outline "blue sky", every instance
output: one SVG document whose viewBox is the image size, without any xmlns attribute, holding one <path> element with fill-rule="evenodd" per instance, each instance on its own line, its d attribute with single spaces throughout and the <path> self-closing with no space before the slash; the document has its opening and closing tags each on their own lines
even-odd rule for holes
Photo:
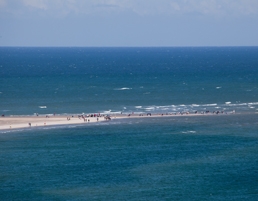
<svg viewBox="0 0 258 201">
<path fill-rule="evenodd" d="M 258 0 L 0 0 L 0 46 L 84 46 L 88 47 L 95 46 L 196 46 L 258 46 Z"/>
</svg>

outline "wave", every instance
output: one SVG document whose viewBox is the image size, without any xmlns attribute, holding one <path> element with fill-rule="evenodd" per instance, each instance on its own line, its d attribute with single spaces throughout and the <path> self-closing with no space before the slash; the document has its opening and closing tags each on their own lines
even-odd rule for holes
<svg viewBox="0 0 258 201">
<path fill-rule="evenodd" d="M 230 104 L 227 104 L 227 102 L 226 103 L 228 106 L 248 106 L 248 105 L 258 105 L 258 102 L 250 102 L 250 103 L 236 103 L 236 104 L 231 104 L 231 103 Z M 228 103 L 229 103 L 229 102 Z"/>
<path fill-rule="evenodd" d="M 201 106 L 217 106 L 217 103 L 213 103 L 215 104 L 205 104 Z"/>
<path fill-rule="evenodd" d="M 182 131 L 181 133 L 187 134 L 190 133 L 196 133 L 196 131 Z"/>
<path fill-rule="evenodd" d="M 135 108 L 142 108 L 142 106 L 135 106 Z"/>
<path fill-rule="evenodd" d="M 109 111 L 104 111 L 101 113 L 108 114 L 106 113 L 111 113 L 111 110 L 107 110 Z"/>
<path fill-rule="evenodd" d="M 11 111 L 12 110 L 7 110 L 5 109 L 0 111 L 5 112 Z"/>
<path fill-rule="evenodd" d="M 258 102 L 250 102 L 252 103 L 248 103 L 248 105 L 258 105 Z"/>
<path fill-rule="evenodd" d="M 258 102 L 243 103 L 239 103 L 233 104 L 229 101 L 227 102 L 222 103 L 202 104 L 195 104 L 197 103 L 187 105 L 183 104 L 173 105 L 161 105 L 133 106 L 133 108 L 129 106 L 128 109 L 130 110 L 134 110 L 132 109 L 137 108 L 138 111 L 142 110 L 142 112 L 146 111 L 163 112 L 161 111 L 181 112 L 186 112 L 186 111 L 190 112 L 194 112 L 198 110 L 203 111 L 214 111 L 221 110 L 229 112 L 232 110 L 252 110 L 257 108 Z"/>
<path fill-rule="evenodd" d="M 124 88 L 116 88 L 113 90 L 131 90 L 133 88 L 122 87 Z"/>
<path fill-rule="evenodd" d="M 47 106 L 39 106 L 39 108 L 43 109 L 47 108 Z"/>
<path fill-rule="evenodd" d="M 199 107 L 201 105 L 195 104 L 190 105 L 194 107 Z"/>
<path fill-rule="evenodd" d="M 143 109 L 150 111 L 148 110 L 154 110 L 156 108 L 154 107 L 147 107 Z"/>
</svg>

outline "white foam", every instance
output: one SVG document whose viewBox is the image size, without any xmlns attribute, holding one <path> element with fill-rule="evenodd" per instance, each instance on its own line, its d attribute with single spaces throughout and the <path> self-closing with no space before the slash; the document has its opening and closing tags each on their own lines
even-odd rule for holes
<svg viewBox="0 0 258 201">
<path fill-rule="evenodd" d="M 215 103 L 213 104 L 206 104 L 202 106 L 217 106 L 217 104 Z"/>
<path fill-rule="evenodd" d="M 199 107 L 201 105 L 193 104 L 191 105 L 194 107 Z"/>
<path fill-rule="evenodd" d="M 182 131 L 181 133 L 187 134 L 188 133 L 196 133 L 196 131 Z"/>
<path fill-rule="evenodd" d="M 39 106 L 39 108 L 44 109 L 48 108 L 46 107 L 48 106 Z"/>
<path fill-rule="evenodd" d="M 103 111 L 104 114 L 111 113 L 111 110 L 107 110 L 109 111 Z"/>
<path fill-rule="evenodd" d="M 231 104 L 231 102 L 225 102 L 225 104 Z"/>
<path fill-rule="evenodd" d="M 156 108 L 154 107 L 149 107 L 145 108 L 145 110 L 154 110 Z"/>
<path fill-rule="evenodd" d="M 246 103 L 243 103 L 239 104 L 227 104 L 230 106 L 244 106 L 248 104 Z"/>
<path fill-rule="evenodd" d="M 121 111 L 117 111 L 115 112 L 110 112 L 113 114 L 121 114 Z"/>
<path fill-rule="evenodd" d="M 248 103 L 248 105 L 258 105 L 258 102 L 251 102 L 253 103 Z"/>
<path fill-rule="evenodd" d="M 222 87 L 216 87 L 216 89 L 220 89 Z"/>
<path fill-rule="evenodd" d="M 135 106 L 135 108 L 142 108 L 142 106 Z"/>
<path fill-rule="evenodd" d="M 133 88 L 122 87 L 124 88 L 116 88 L 113 90 L 131 90 Z"/>
</svg>

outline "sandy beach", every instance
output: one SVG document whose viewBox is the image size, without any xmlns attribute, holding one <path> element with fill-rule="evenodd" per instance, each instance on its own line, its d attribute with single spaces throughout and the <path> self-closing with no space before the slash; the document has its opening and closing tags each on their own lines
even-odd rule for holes
<svg viewBox="0 0 258 201">
<path fill-rule="evenodd" d="M 77 117 L 67 116 L 51 116 L 47 117 L 43 116 L 8 116 L 4 117 L 0 117 L 0 130 L 6 130 L 24 128 L 42 127 L 49 126 L 60 125 L 81 124 L 92 123 L 100 121 L 106 121 L 104 117 L 105 116 L 99 117 L 88 117 L 84 118 L 76 116 Z"/>
<path fill-rule="evenodd" d="M 148 118 L 169 117 L 174 116 L 172 117 L 187 116 L 212 115 L 216 115 L 217 114 L 207 113 L 209 114 L 201 113 L 195 113 L 197 114 L 192 113 L 186 114 L 188 113 L 182 114 L 152 114 L 148 113 L 146 114 L 111 114 L 107 116 L 105 115 L 96 116 L 92 115 L 88 116 L 79 115 L 63 116 L 58 115 L 48 116 L 34 116 L 8 116 L 0 117 L 0 130 L 10 130 L 22 128 L 30 128 L 41 127 L 52 126 L 63 125 L 82 124 L 86 124 L 107 121 L 109 121 L 113 119 L 132 118 Z"/>
</svg>

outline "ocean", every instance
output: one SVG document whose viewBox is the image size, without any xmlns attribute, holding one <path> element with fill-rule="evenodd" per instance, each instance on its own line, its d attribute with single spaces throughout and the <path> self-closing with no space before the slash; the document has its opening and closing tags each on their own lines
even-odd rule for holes
<svg viewBox="0 0 258 201">
<path fill-rule="evenodd" d="M 101 122 L 94 124 L 61 126 L 4 131 L 0 131 L 0 200 L 258 200 L 258 61 L 258 47 L 174 47 L 146 48 L 86 48 L 0 47 L 0 113 L 6 116 L 15 115 L 79 114 L 96 113 L 114 114 L 121 113 L 162 113 L 224 111 L 218 115 L 188 116 L 170 116 L 162 118 L 134 119 L 114 119 L 109 122 Z"/>
</svg>

